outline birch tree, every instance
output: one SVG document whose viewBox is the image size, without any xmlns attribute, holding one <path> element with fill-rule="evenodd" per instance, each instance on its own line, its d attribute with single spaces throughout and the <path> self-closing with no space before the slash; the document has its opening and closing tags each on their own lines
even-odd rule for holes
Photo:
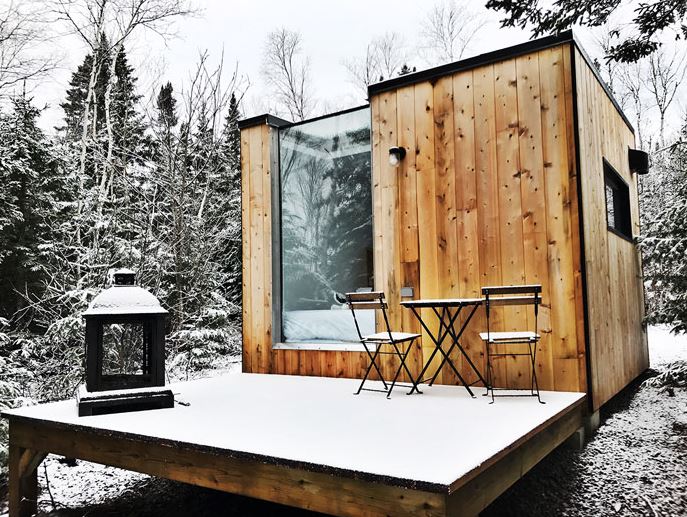
<svg viewBox="0 0 687 517">
<path fill-rule="evenodd" d="M 462 0 L 449 0 L 435 4 L 426 15 L 421 25 L 421 49 L 427 61 L 431 64 L 435 64 L 453 62 L 461 59 L 478 33 L 486 24 L 484 16 L 474 9 L 468 1 Z"/>
<path fill-rule="evenodd" d="M 343 62 L 343 66 L 347 69 L 350 82 L 354 85 L 363 97 L 367 99 L 367 89 L 370 84 L 394 77 L 400 73 L 408 58 L 404 41 L 400 34 L 393 32 L 388 32 L 370 41 L 366 47 L 365 55 L 357 58 L 348 59 Z"/>
<path fill-rule="evenodd" d="M 661 147 L 666 147 L 665 130 L 666 116 L 674 101 L 687 71 L 687 55 L 683 52 L 675 51 L 669 55 L 664 50 L 659 50 L 648 57 L 648 73 L 644 83 L 651 95 L 659 114 L 659 139 Z"/>
<path fill-rule="evenodd" d="M 301 34 L 283 27 L 270 32 L 266 39 L 263 54 L 262 74 L 269 87 L 272 91 L 282 108 L 288 112 L 292 120 L 305 120 L 312 112 L 315 105 L 312 89 L 310 63 L 309 57 L 303 54 Z"/>
<path fill-rule="evenodd" d="M 79 191 L 83 192 L 86 176 L 87 152 L 90 142 L 94 141 L 97 135 L 96 126 L 98 102 L 95 97 L 97 78 L 104 67 L 115 69 L 122 54 L 124 45 L 135 33 L 146 30 L 165 36 L 173 19 L 191 13 L 187 0 L 52 0 L 50 7 L 58 22 L 63 24 L 84 43 L 94 57 L 92 61 L 81 126 L 80 152 L 78 176 L 79 180 Z M 107 137 L 107 143 L 104 155 L 100 161 L 98 187 L 94 209 L 98 220 L 91 241 L 93 249 L 100 249 L 100 221 L 108 185 L 112 184 L 114 151 L 115 147 L 111 108 L 114 83 L 116 75 L 107 69 L 108 80 L 104 94 L 105 126 Z M 84 281 L 81 261 L 77 265 L 77 281 L 79 285 Z M 79 199 L 76 218 L 81 218 L 84 212 L 84 199 Z M 76 230 L 76 239 L 79 246 L 83 244 L 82 228 Z"/>
</svg>

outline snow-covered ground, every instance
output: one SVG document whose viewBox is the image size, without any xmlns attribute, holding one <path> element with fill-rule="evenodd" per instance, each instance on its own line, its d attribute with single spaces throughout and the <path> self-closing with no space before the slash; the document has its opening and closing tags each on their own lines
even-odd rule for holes
<svg viewBox="0 0 687 517">
<path fill-rule="evenodd" d="M 675 335 L 670 332 L 668 326 L 661 325 L 659 326 L 650 326 L 648 329 L 648 335 L 650 362 L 652 368 L 657 369 L 661 366 L 679 360 L 687 360 L 687 335 Z"/>
</svg>

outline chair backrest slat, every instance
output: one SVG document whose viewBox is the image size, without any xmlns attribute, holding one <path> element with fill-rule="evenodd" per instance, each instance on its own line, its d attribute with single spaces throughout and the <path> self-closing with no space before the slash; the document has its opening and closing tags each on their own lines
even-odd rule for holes
<svg viewBox="0 0 687 517">
<path fill-rule="evenodd" d="M 392 333 L 390 327 L 386 310 L 388 306 L 386 301 L 384 292 L 380 291 L 373 291 L 369 292 L 362 292 L 346 293 L 345 296 L 349 307 L 352 313 L 358 334 L 361 341 L 365 338 L 361 333 L 359 325 L 356 316 L 356 311 L 373 309 L 382 311 L 384 324 L 390 340 L 392 340 Z"/>
<path fill-rule="evenodd" d="M 489 304 L 492 306 L 499 306 L 522 305 L 532 305 L 541 303 L 541 298 L 536 293 L 531 296 L 524 296 L 502 297 L 489 297 Z"/>
<path fill-rule="evenodd" d="M 348 302 L 378 301 L 384 300 L 384 293 L 380 291 L 370 291 L 368 292 L 353 292 L 344 294 Z"/>
<path fill-rule="evenodd" d="M 541 293 L 542 289 L 542 286 L 538 284 L 534 284 L 530 285 L 522 285 L 500 286 L 490 286 L 482 287 L 481 290 L 483 295 L 501 295 L 524 294 L 532 294 Z"/>
<path fill-rule="evenodd" d="M 387 307 L 386 303 L 381 301 L 371 302 L 362 301 L 360 302 L 349 302 L 349 307 L 355 310 L 380 309 L 386 309 Z"/>
</svg>

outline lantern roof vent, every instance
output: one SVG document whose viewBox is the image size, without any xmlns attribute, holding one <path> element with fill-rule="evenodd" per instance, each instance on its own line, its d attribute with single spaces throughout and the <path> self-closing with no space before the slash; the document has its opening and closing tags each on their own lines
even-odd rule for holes
<svg viewBox="0 0 687 517">
<path fill-rule="evenodd" d="M 125 268 L 121 268 L 119 269 L 111 269 L 108 273 L 108 279 L 110 284 L 116 286 L 131 285 L 135 285 L 135 280 L 136 276 L 135 272 L 129 269 Z"/>
<path fill-rule="evenodd" d="M 109 276 L 112 285 L 93 298 L 83 316 L 127 315 L 150 314 L 164 314 L 168 312 L 161 305 L 158 299 L 147 290 L 135 285 L 135 273 L 127 269 L 110 270 Z"/>
</svg>

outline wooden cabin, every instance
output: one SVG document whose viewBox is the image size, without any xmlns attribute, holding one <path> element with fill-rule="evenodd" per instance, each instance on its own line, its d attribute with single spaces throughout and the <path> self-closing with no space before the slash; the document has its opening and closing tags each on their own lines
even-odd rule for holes
<svg viewBox="0 0 687 517">
<path fill-rule="evenodd" d="M 542 284 L 544 290 L 540 326 L 543 336 L 537 352 L 537 376 L 542 390 L 585 392 L 594 412 L 648 367 L 641 260 L 636 241 L 639 230 L 637 179 L 628 158 L 635 145 L 634 130 L 593 64 L 570 31 L 369 86 L 369 105 L 294 124 L 266 114 L 241 121 L 243 245 L 243 372 L 361 378 L 367 363 L 340 293 L 369 288 L 386 291 L 393 327 L 420 333 L 418 321 L 398 303 L 407 298 L 477 297 L 486 285 Z M 530 386 L 528 358 L 510 358 L 497 366 L 496 384 Z M 482 312 L 471 322 L 463 343 L 471 359 L 484 368 L 484 345 L 477 335 L 486 326 Z M 511 306 L 496 313 L 496 326 L 506 330 L 521 328 L 532 316 Z M 433 347 L 426 335 L 410 354 L 416 373 Z M 388 153 L 393 146 L 408 151 L 397 167 L 389 164 Z M 456 375 L 444 368 L 438 382 L 454 385 Z"/>
<path fill-rule="evenodd" d="M 369 105 L 294 124 L 266 114 L 241 122 L 243 261 L 243 372 L 287 375 L 228 375 L 176 384 L 170 388 L 181 403 L 173 408 L 80 418 L 73 400 L 2 411 L 9 422 L 9 516 L 35 515 L 39 503 L 37 468 L 49 452 L 335 515 L 386 515 L 474 517 L 557 446 L 580 431 L 588 417 L 648 367 L 640 255 L 635 242 L 639 224 L 636 174 L 647 167 L 635 164 L 634 131 L 570 31 L 370 86 Z M 419 323 L 400 303 L 403 299 L 480 297 L 483 285 L 541 284 L 543 297 L 536 369 L 546 405 L 525 397 L 492 404 L 486 398 L 468 396 L 449 369 L 441 369 L 440 385 L 425 389 L 423 395 L 384 397 L 375 392 L 352 396 L 368 363 L 342 296 L 346 291 L 385 290 L 394 329 L 419 332 Z M 507 357 L 497 367 L 495 383 L 529 387 L 530 365 L 516 357 Z M 486 325 L 484 310 L 467 325 L 462 343 L 468 356 L 484 371 L 484 345 L 477 336 Z M 491 330 L 513 330 L 531 324 L 532 315 L 514 305 L 492 311 Z M 409 353 L 415 376 L 433 348 L 426 333 Z M 372 311 L 358 317 L 363 330 L 372 332 L 378 324 Z M 394 166 L 388 155 L 391 148 L 404 148 L 406 156 Z M 459 370 L 472 382 L 474 373 L 455 356 Z M 385 433 L 369 440 L 377 428 Z"/>
</svg>

